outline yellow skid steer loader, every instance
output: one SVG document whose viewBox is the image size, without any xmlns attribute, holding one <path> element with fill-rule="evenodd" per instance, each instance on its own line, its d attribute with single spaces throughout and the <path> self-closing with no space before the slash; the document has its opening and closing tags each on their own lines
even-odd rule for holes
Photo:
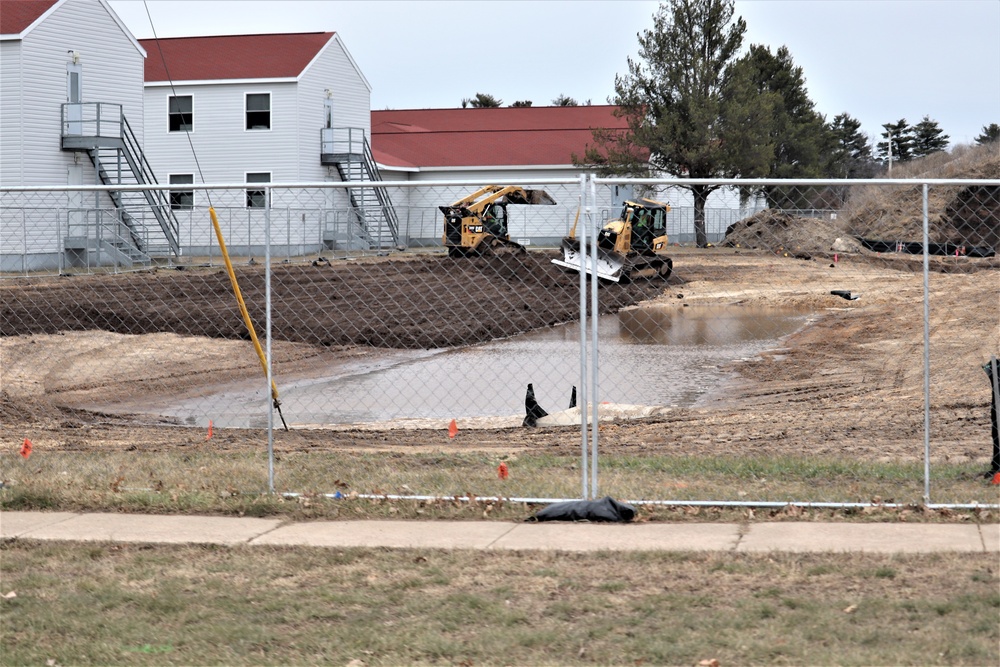
<svg viewBox="0 0 1000 667">
<path fill-rule="evenodd" d="M 439 207 L 444 215 L 444 230 L 442 241 L 451 257 L 510 252 L 525 253 L 526 249 L 509 238 L 507 208 L 508 204 L 545 205 L 556 205 L 555 201 L 543 190 L 532 190 L 514 186 L 503 186 L 489 185 L 449 205 Z"/>
</svg>

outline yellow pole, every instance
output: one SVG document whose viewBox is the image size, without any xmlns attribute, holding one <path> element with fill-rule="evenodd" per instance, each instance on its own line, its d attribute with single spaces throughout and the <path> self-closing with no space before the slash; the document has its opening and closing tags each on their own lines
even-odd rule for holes
<svg viewBox="0 0 1000 667">
<path fill-rule="evenodd" d="M 575 239 L 575 235 L 578 221 L 580 214 L 580 208 L 578 208 L 575 219 L 568 238 Z"/>
<path fill-rule="evenodd" d="M 209 211 L 212 222 L 225 264 L 244 322 L 249 333 L 264 372 L 266 377 L 268 373 L 267 359 L 260 344 L 239 287 L 237 280 L 224 240 L 214 207 L 210 207 Z M 278 390 L 272 376 L 271 385 L 272 400 L 280 415 L 280 404 L 278 398 Z"/>
</svg>

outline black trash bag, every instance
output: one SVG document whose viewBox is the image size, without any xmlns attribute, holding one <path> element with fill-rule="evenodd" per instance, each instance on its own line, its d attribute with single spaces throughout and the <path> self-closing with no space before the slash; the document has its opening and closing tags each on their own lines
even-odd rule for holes
<svg viewBox="0 0 1000 667">
<path fill-rule="evenodd" d="M 996 473 L 1000 472 L 1000 430 L 998 430 L 998 411 L 996 383 L 1000 378 L 995 378 L 993 366 L 994 360 L 982 366 L 990 381 L 991 405 L 991 426 L 992 444 L 993 442 L 991 465 L 990 470 L 983 476 L 988 477 L 993 477 Z"/>
<path fill-rule="evenodd" d="M 635 517 L 636 511 L 634 507 L 628 504 L 617 501 L 609 496 L 596 500 L 588 500 L 570 501 L 552 504 L 537 513 L 527 520 L 536 522 L 547 521 L 581 521 L 604 522 L 629 522 Z"/>
</svg>

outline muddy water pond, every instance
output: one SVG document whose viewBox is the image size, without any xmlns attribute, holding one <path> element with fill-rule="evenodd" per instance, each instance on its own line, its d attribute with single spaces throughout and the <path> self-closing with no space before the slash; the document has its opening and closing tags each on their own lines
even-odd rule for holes
<svg viewBox="0 0 1000 667">
<path fill-rule="evenodd" d="M 283 415 L 293 425 L 349 424 L 404 419 L 451 419 L 523 416 L 526 386 L 532 384 L 539 404 L 550 413 L 567 408 L 573 386 L 580 384 L 580 326 L 574 322 L 509 338 L 458 349 L 422 351 L 376 351 L 361 360 L 330 364 L 320 379 L 298 380 L 278 377 Z M 754 308 L 738 306 L 640 307 L 599 318 L 599 402 L 652 406 L 692 406 L 727 377 L 721 366 L 780 346 L 780 339 L 807 324 L 810 314 L 799 310 Z M 219 427 L 266 426 L 266 388 L 242 386 L 186 403 L 156 408 L 155 412 L 194 425 L 207 425 L 209 418 Z"/>
</svg>

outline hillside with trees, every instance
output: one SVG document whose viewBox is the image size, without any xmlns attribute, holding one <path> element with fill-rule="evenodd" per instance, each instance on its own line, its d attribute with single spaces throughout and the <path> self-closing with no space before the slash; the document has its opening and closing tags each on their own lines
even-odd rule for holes
<svg viewBox="0 0 1000 667">
<path fill-rule="evenodd" d="M 654 13 L 652 27 L 638 34 L 638 57 L 627 61 L 627 73 L 616 75 L 612 103 L 619 107 L 615 114 L 627 120 L 628 130 L 593 129 L 593 142 L 574 163 L 597 169 L 601 175 L 660 176 L 707 179 L 726 178 L 870 178 L 884 175 L 890 168 L 895 179 L 907 164 L 946 152 L 950 138 L 929 115 L 913 125 L 904 118 L 882 125 L 881 140 L 871 141 L 861 130 L 861 122 L 844 111 L 828 122 L 808 95 L 805 75 L 785 46 L 775 50 L 754 43 L 744 50 L 745 21 L 735 15 L 733 0 L 667 0 Z M 762 196 L 771 208 L 841 208 L 847 195 L 842 188 L 811 187 L 766 187 L 742 192 L 743 197 Z M 693 194 L 695 235 L 699 246 L 707 245 L 704 208 L 709 194 L 721 186 L 679 183 Z M 986 125 L 976 143 L 987 145 L 1000 134 L 1000 126 Z"/>
</svg>

